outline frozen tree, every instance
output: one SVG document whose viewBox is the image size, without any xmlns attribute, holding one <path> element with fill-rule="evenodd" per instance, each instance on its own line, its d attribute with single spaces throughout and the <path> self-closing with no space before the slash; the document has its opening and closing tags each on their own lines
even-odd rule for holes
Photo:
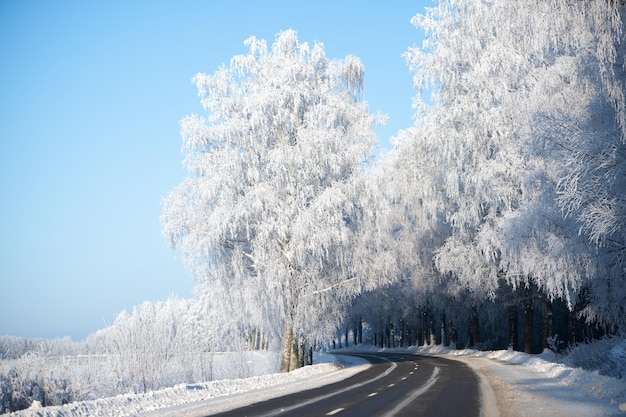
<svg viewBox="0 0 626 417">
<path fill-rule="evenodd" d="M 625 8 L 620 2 L 585 2 L 540 2 L 534 11 L 541 10 L 552 18 L 543 20 L 527 18 L 530 32 L 542 35 L 543 40 L 534 44 L 521 42 L 516 43 L 520 55 L 534 58 L 526 88 L 510 95 L 504 102 L 519 126 L 516 133 L 524 155 L 524 177 L 520 207 L 506 219 L 500 232 L 504 236 L 503 255 L 508 275 L 531 276 L 549 297 L 565 299 L 570 307 L 583 288 L 586 297 L 577 301 L 585 306 L 583 313 L 588 321 L 623 329 L 626 294 L 624 286 L 624 230 L 626 215 L 624 195 L 626 170 L 624 159 L 626 152 L 624 141 L 624 55 L 622 24 Z M 517 7 L 509 6 L 511 15 Z"/>
<path fill-rule="evenodd" d="M 492 10 L 484 2 L 441 1 L 437 9 L 431 9 L 426 16 L 416 16 L 412 21 L 424 29 L 428 36 L 423 49 L 412 48 L 406 56 L 415 72 L 414 82 L 419 92 L 416 97 L 418 123 L 413 142 L 408 144 L 417 150 L 411 153 L 419 158 L 416 164 L 419 170 L 418 181 L 424 181 L 415 189 L 420 193 L 418 210 L 426 210 L 427 221 L 444 222 L 450 229 L 440 247 L 435 250 L 436 265 L 441 274 L 458 281 L 461 286 L 470 289 L 478 298 L 493 297 L 499 285 L 500 273 L 498 247 L 487 239 L 501 214 L 518 206 L 520 180 L 517 167 L 520 163 L 519 149 L 512 133 L 515 128 L 507 114 L 502 111 L 502 98 L 509 92 L 520 88 L 519 72 L 524 70 L 516 51 L 504 48 L 496 30 L 499 20 L 489 21 Z M 422 95 L 421 90 L 435 85 L 434 106 L 425 113 L 419 113 L 425 108 L 418 100 Z"/>
<path fill-rule="evenodd" d="M 416 188 L 422 194 L 439 190 L 439 197 L 430 204 L 452 229 L 435 257 L 438 269 L 455 277 L 463 287 L 494 298 L 503 278 L 515 287 L 535 285 L 551 298 L 564 298 L 571 308 L 582 288 L 589 288 L 587 318 L 614 324 L 623 323 L 624 289 L 624 180 L 624 58 L 622 33 L 623 3 L 608 1 L 480 1 L 448 0 L 412 21 L 429 35 L 422 48 L 412 48 L 406 56 L 415 72 L 417 127 L 410 145 L 424 150 L 419 154 L 431 159 L 434 170 L 420 170 L 418 176 L 428 184 Z M 432 87 L 434 105 L 429 109 L 421 99 L 423 90 Z"/>
<path fill-rule="evenodd" d="M 377 277 L 356 275 L 351 263 L 354 253 L 350 250 L 356 207 L 352 199 L 360 187 L 354 178 L 372 152 L 375 138 L 371 129 L 374 121 L 363 99 L 363 65 L 352 55 L 338 61 L 327 60 L 322 44 L 309 45 L 298 41 L 296 31 L 280 32 L 269 50 L 265 41 L 252 37 L 245 42 L 250 52 L 232 58 L 229 66 L 224 66 L 211 75 L 199 74 L 194 78 L 207 116 L 192 115 L 180 121 L 186 159 L 191 175 L 164 199 L 162 219 L 164 233 L 172 247 L 180 250 L 187 264 L 224 312 L 223 320 L 234 319 L 245 327 L 271 328 L 283 323 L 281 370 L 293 369 L 296 357 L 295 341 L 302 336 L 300 326 L 318 305 L 378 285 Z"/>
</svg>

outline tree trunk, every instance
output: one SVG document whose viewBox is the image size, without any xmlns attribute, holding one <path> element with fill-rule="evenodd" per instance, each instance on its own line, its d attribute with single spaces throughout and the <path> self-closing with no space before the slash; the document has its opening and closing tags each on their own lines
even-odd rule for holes
<svg viewBox="0 0 626 417">
<path fill-rule="evenodd" d="M 428 333 L 429 331 L 429 319 L 428 312 L 424 309 L 422 316 L 422 341 L 423 341 L 422 345 L 424 346 L 428 345 L 429 337 Z"/>
<path fill-rule="evenodd" d="M 297 344 L 295 340 L 294 340 L 291 346 L 291 351 L 290 360 L 289 371 L 291 371 L 299 368 L 300 366 L 300 352 Z"/>
<path fill-rule="evenodd" d="M 283 340 L 281 352 L 281 357 L 280 372 L 288 372 L 293 370 L 298 367 L 298 351 L 297 346 L 294 339 L 293 330 L 292 326 L 287 322 L 286 322 L 284 327 Z"/>
<path fill-rule="evenodd" d="M 358 343 L 361 344 L 363 343 L 363 321 L 361 317 L 359 319 L 358 328 L 358 332 L 359 334 L 358 339 Z"/>
<path fill-rule="evenodd" d="M 306 345 L 303 341 L 300 346 L 299 366 L 300 367 L 304 367 L 306 364 L 307 366 L 306 361 L 308 356 L 307 354 Z"/>
<path fill-rule="evenodd" d="M 409 347 L 411 346 L 411 341 L 410 328 L 411 324 L 410 319 L 405 319 L 404 322 L 404 326 L 403 339 L 406 346 Z"/>
<path fill-rule="evenodd" d="M 384 347 L 389 348 L 390 348 L 390 329 L 388 324 L 385 325 L 384 336 Z"/>
<path fill-rule="evenodd" d="M 546 300 L 543 304 L 544 305 L 543 314 L 543 337 L 542 344 L 544 349 L 554 347 L 547 341 L 552 337 L 554 332 L 553 329 L 553 318 L 552 303 Z"/>
<path fill-rule="evenodd" d="M 509 348 L 515 350 L 519 350 L 518 325 L 518 316 L 517 305 L 510 305 L 508 309 L 509 327 L 508 336 Z"/>
<path fill-rule="evenodd" d="M 436 334 L 435 321 L 434 314 L 431 313 L 429 316 L 429 345 L 433 345 L 432 346 L 436 345 Z"/>
<path fill-rule="evenodd" d="M 444 346 L 448 346 L 448 344 L 446 340 L 447 329 L 446 328 L 446 317 L 445 313 L 442 313 L 441 320 L 442 320 L 441 325 L 441 345 Z"/>
<path fill-rule="evenodd" d="M 253 331 L 252 336 L 252 340 L 250 344 L 250 350 L 258 350 L 259 336 L 259 331 L 256 327 Z"/>
<path fill-rule="evenodd" d="M 454 322 L 450 321 L 449 325 L 450 329 L 450 346 L 455 349 L 457 348 L 457 334 Z"/>
<path fill-rule="evenodd" d="M 289 368 L 291 352 L 291 346 L 293 343 L 293 331 L 290 325 L 286 321 L 283 334 L 283 340 L 281 352 L 281 357 L 280 372 L 289 372 Z"/>
<path fill-rule="evenodd" d="M 524 335 L 524 352 L 529 354 L 533 354 L 533 326 L 534 312 L 533 307 L 532 300 L 527 300 L 525 306 L 525 312 Z"/>
<path fill-rule="evenodd" d="M 472 306 L 469 320 L 469 347 L 476 347 L 480 340 L 479 317 L 478 310 L 476 306 Z"/>
</svg>

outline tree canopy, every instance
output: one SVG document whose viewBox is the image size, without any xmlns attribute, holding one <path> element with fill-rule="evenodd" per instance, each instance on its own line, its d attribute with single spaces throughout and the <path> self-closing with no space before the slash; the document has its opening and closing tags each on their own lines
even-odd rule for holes
<svg viewBox="0 0 626 417">
<path fill-rule="evenodd" d="M 256 326 L 276 331 L 276 323 L 284 323 L 283 370 L 291 369 L 289 362 L 295 341 L 303 336 L 295 324 L 308 320 L 317 320 L 316 313 L 328 308 L 320 305 L 305 312 L 303 305 L 327 304 L 329 296 L 345 297 L 376 286 L 376 278 L 355 273 L 352 247 L 357 229 L 354 222 L 362 209 L 356 199 L 362 186 L 358 176 L 376 144 L 372 128 L 374 117 L 369 114 L 362 96 L 364 65 L 354 56 L 334 61 L 326 58 L 322 44 L 309 45 L 298 41 L 296 31 L 280 32 L 269 50 L 265 42 L 253 37 L 245 41 L 250 53 L 233 57 L 230 64 L 209 75 L 199 73 L 194 79 L 208 116 L 193 115 L 182 119 L 181 125 L 186 161 L 192 175 L 165 199 L 162 220 L 170 244 L 180 250 L 199 280 L 211 284 L 204 287 L 231 306 L 226 309 L 248 326 Z"/>
<path fill-rule="evenodd" d="M 522 4 L 513 0 L 484 1 L 444 0 L 411 21 L 427 35 L 422 47 L 411 47 L 405 54 L 415 83 L 415 124 L 392 138 L 394 149 L 382 158 L 370 160 L 375 139 L 363 94 L 364 67 L 355 56 L 332 62 L 326 58 L 321 44 L 300 43 L 294 31 L 280 32 L 271 48 L 256 38 L 246 40 L 250 53 L 236 57 L 213 74 L 194 77 L 207 115 L 186 117 L 181 123 L 184 148 L 191 176 L 164 200 L 163 225 L 170 244 L 180 250 L 205 289 L 232 306 L 224 308 L 244 326 L 282 334 L 284 370 L 297 342 L 320 340 L 356 320 L 356 313 L 369 316 L 365 303 L 379 305 L 392 298 L 407 308 L 376 308 L 385 319 L 369 317 L 370 324 L 419 311 L 432 319 L 438 310 L 450 323 L 468 319 L 477 340 L 480 317 L 508 309 L 512 320 L 509 331 L 514 333 L 517 307 L 524 309 L 529 324 L 535 309 L 547 320 L 561 302 L 570 312 L 570 322 L 580 320 L 608 332 L 626 330 L 626 199 L 626 138 L 624 4 L 611 1 L 536 0 Z"/>
</svg>

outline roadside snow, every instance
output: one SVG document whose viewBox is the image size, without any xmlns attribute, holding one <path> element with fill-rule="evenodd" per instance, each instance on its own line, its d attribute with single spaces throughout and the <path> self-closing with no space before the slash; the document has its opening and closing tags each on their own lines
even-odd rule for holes
<svg viewBox="0 0 626 417">
<path fill-rule="evenodd" d="M 369 366 L 365 361 L 352 357 L 341 357 L 339 361 L 334 355 L 316 354 L 317 365 L 308 366 L 289 373 L 278 373 L 255 376 L 249 378 L 220 380 L 197 384 L 183 384 L 143 394 L 129 394 L 57 406 L 41 408 L 35 407 L 9 414 L 12 417 L 83 417 L 164 416 L 173 417 L 177 416 L 194 417 L 225 411 L 268 399 L 336 382 L 360 372 Z"/>
<path fill-rule="evenodd" d="M 427 346 L 393 350 L 420 354 L 439 355 L 465 362 L 477 372 L 481 380 L 481 390 L 483 397 L 483 417 L 506 417 L 611 416 L 626 415 L 626 379 L 601 375 L 597 372 L 562 364 L 553 352 L 547 350 L 541 355 L 531 355 L 509 350 L 492 351 L 456 350 L 440 346 Z M 270 374 L 241 379 L 222 380 L 199 384 L 185 384 L 145 394 L 132 394 L 76 403 L 58 407 L 34 408 L 10 414 L 15 417 L 151 416 L 188 417 L 200 416 L 236 408 L 275 397 L 332 383 L 350 377 L 369 366 L 355 357 L 319 354 L 316 358 L 318 365 L 305 367 L 287 374 Z M 617 360 L 614 365 L 616 375 L 626 375 L 626 361 L 621 361 L 625 341 L 611 349 Z M 361 346 L 354 351 L 364 351 Z M 352 349 L 342 350 L 348 354 Z"/>
<path fill-rule="evenodd" d="M 552 351 L 546 350 L 540 355 L 532 355 L 510 350 L 487 351 L 465 350 L 455 350 L 440 346 L 410 348 L 412 352 L 426 354 L 436 354 L 465 362 L 489 383 L 487 387 L 481 387 L 484 401 L 490 388 L 496 403 L 485 416 L 518 417 L 545 417 L 565 416 L 569 417 L 616 416 L 626 414 L 626 380 L 602 375 L 597 371 L 591 371 L 570 367 L 556 361 L 557 357 Z M 626 369 L 626 361 L 618 365 Z"/>
</svg>

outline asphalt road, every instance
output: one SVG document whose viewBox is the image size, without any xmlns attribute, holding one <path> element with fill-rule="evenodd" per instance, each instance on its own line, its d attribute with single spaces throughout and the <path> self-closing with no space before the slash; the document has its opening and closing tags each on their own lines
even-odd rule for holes
<svg viewBox="0 0 626 417">
<path fill-rule="evenodd" d="M 268 400 L 227 412 L 213 415 L 218 416 L 248 417 L 257 416 L 335 416 L 339 417 L 356 416 L 405 416 L 452 417 L 456 416 L 475 417 L 480 416 L 480 399 L 478 378 L 472 370 L 461 362 L 435 357 L 395 353 L 351 353 L 350 355 L 361 357 L 373 364 L 368 369 L 348 379 L 322 387 Z"/>
</svg>

